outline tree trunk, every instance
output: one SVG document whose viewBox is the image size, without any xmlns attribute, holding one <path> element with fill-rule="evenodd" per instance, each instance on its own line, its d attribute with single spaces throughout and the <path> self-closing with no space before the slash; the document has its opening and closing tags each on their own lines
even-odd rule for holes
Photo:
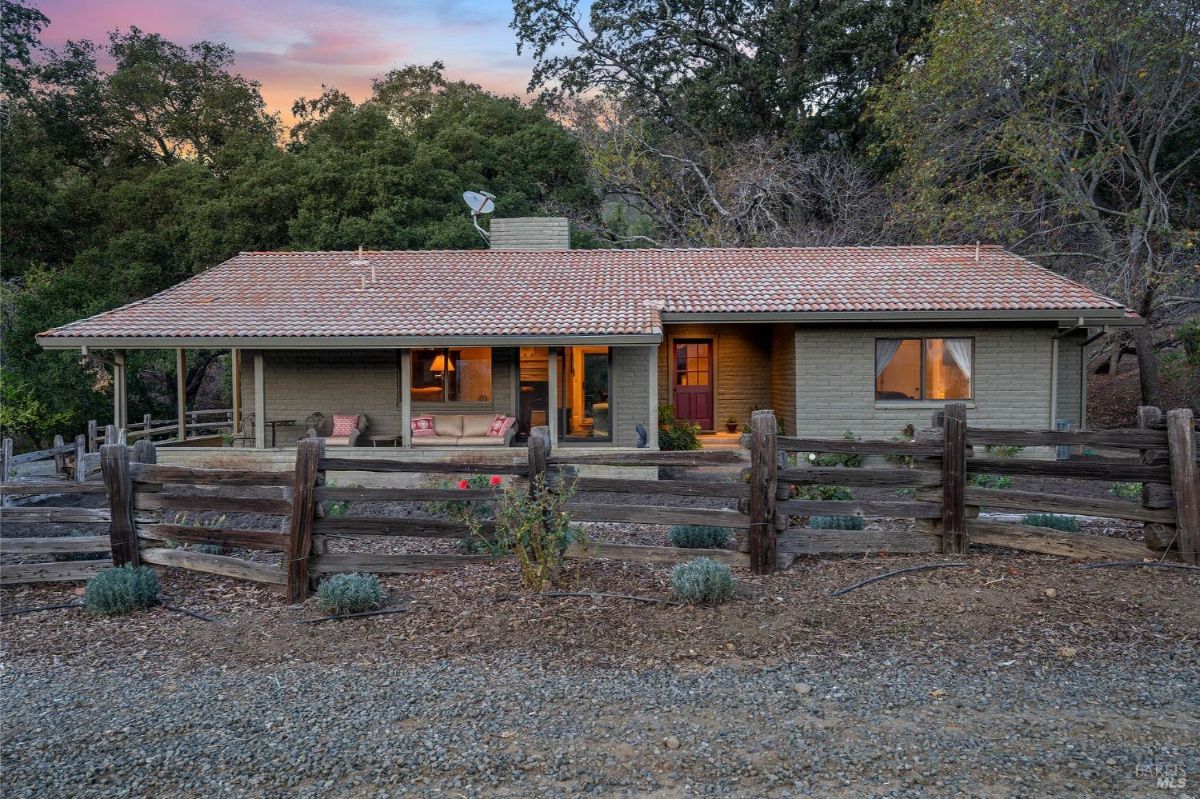
<svg viewBox="0 0 1200 799">
<path fill-rule="evenodd" d="M 1139 377 L 1142 405 L 1162 408 L 1158 363 L 1153 342 L 1152 313 L 1153 289 L 1147 289 L 1144 293 L 1139 313 L 1145 320 L 1145 324 L 1134 328 L 1134 340 L 1139 362 Z"/>
</svg>

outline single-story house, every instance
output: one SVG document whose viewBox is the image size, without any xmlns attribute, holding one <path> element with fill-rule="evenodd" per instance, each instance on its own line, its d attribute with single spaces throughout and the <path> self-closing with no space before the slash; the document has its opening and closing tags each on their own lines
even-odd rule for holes
<svg viewBox="0 0 1200 799">
<path fill-rule="evenodd" d="M 313 412 L 366 415 L 365 437 L 394 436 L 398 447 L 487 443 L 478 417 L 513 416 L 521 434 L 543 424 L 563 443 L 633 447 L 641 425 L 655 448 L 660 403 L 706 431 L 723 431 L 729 419 L 744 425 L 755 408 L 773 408 L 787 434 L 897 436 L 906 425 L 925 425 L 932 409 L 949 400 L 966 400 L 974 423 L 1008 427 L 1048 427 L 1060 419 L 1086 427 L 1085 345 L 1108 328 L 1142 322 L 1120 303 L 997 246 L 570 250 L 566 219 L 496 219 L 489 250 L 456 251 L 245 252 L 157 295 L 40 334 L 43 348 L 113 350 L 116 424 L 125 424 L 123 352 L 135 348 L 229 348 L 234 352 L 236 406 L 255 415 L 254 444 L 267 447 L 271 420 L 302 420 Z M 442 416 L 440 441 L 424 442 L 412 435 L 415 419 Z M 466 415 L 468 430 L 459 430 L 453 417 Z"/>
</svg>

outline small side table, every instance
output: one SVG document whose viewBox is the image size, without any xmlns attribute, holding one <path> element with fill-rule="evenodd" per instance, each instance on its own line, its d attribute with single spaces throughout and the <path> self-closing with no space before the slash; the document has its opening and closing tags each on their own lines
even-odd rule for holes
<svg viewBox="0 0 1200 799">
<path fill-rule="evenodd" d="M 386 446 L 399 447 L 400 435 L 372 435 L 367 437 L 373 447 Z"/>
</svg>

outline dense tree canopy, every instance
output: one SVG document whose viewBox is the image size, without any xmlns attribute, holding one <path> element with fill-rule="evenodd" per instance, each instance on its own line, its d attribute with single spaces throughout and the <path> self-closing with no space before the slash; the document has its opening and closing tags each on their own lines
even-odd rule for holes
<svg viewBox="0 0 1200 799">
<path fill-rule="evenodd" d="M 588 185 L 586 161 L 575 139 L 542 108 L 487 93 L 475 85 L 444 80 L 442 64 L 399 69 L 377 80 L 371 97 L 358 105 L 332 88 L 315 100 L 297 100 L 299 125 L 285 137 L 276 118 L 266 113 L 257 83 L 233 73 L 233 54 L 222 45 L 203 42 L 185 48 L 135 28 L 111 35 L 105 46 L 73 41 L 58 52 L 45 51 L 38 40 L 47 19 L 29 7 L 4 2 L 4 124 L 0 133 L 3 216 L 3 425 L 8 432 L 37 436 L 80 429 L 88 417 L 108 418 L 106 372 L 99 358 L 40 351 L 33 337 L 42 330 L 146 296 L 224 260 L 241 249 L 468 248 L 483 246 L 460 202 L 464 188 L 488 188 L 507 215 L 539 214 L 551 209 L 583 218 L 593 213 L 598 200 Z M 170 359 L 141 352 L 133 361 L 130 408 L 161 414 L 174 407 Z M 192 391 L 198 386 L 217 353 L 200 353 L 193 360 Z"/>
<path fill-rule="evenodd" d="M 296 99 L 288 131 L 264 106 L 259 84 L 236 73 L 233 53 L 221 43 L 180 44 L 134 28 L 49 51 L 39 41 L 48 19 L 26 2 L 3 0 L 0 122 L 2 229 L 0 424 L 6 433 L 36 437 L 80 429 L 87 417 L 108 418 L 107 371 L 101 357 L 40 351 L 33 337 L 42 330 L 146 296 L 222 261 L 239 250 L 481 247 L 459 197 L 464 189 L 489 189 L 504 216 L 552 213 L 571 216 L 580 246 L 863 244 L 920 241 L 1000 241 L 1117 296 L 1156 322 L 1194 313 L 1198 298 L 1196 230 L 1200 227 L 1200 24 L 1195 0 L 1081 0 L 1077 2 L 974 0 L 594 0 L 514 0 L 516 46 L 533 54 L 539 102 L 528 104 L 445 78 L 444 64 L 410 65 L 380 76 L 362 103 L 329 85 L 316 97 Z M 168 358 L 136 353 L 129 405 L 137 411 L 170 412 L 174 382 Z M 1139 338 L 1145 400 L 1154 401 L 1153 328 Z M 220 354 L 194 354 L 188 394 L 219 382 L 203 379 Z"/>
</svg>

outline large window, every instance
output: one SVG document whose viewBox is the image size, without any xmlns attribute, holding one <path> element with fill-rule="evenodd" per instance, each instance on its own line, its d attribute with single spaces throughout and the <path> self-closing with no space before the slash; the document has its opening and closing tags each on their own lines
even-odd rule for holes
<svg viewBox="0 0 1200 799">
<path fill-rule="evenodd" d="M 415 349 L 411 351 L 412 367 L 412 384 L 411 397 L 414 402 L 471 402 L 490 403 L 492 399 L 492 356 L 490 348 L 442 348 L 438 349 Z"/>
<path fill-rule="evenodd" d="M 962 400 L 972 398 L 973 350 L 973 338 L 911 338 L 907 339 L 877 339 L 875 355 L 876 400 Z"/>
</svg>

